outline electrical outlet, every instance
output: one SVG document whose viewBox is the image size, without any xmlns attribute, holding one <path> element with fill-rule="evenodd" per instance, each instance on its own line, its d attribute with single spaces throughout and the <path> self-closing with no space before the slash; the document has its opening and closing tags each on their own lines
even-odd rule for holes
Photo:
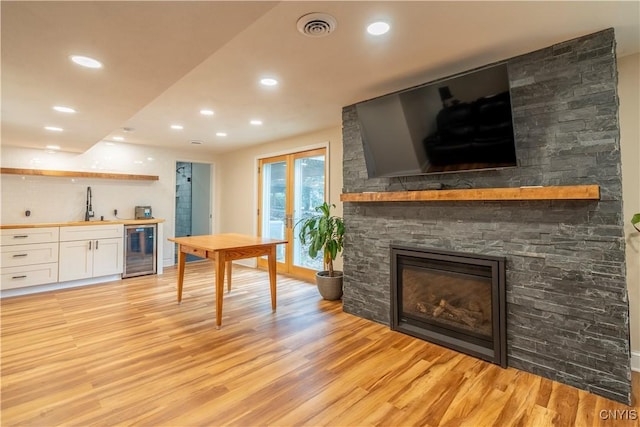
<svg viewBox="0 0 640 427">
<path fill-rule="evenodd" d="M 116 209 L 115 208 L 113 212 L 115 217 L 116 216 L 118 215 L 118 210 Z"/>
</svg>

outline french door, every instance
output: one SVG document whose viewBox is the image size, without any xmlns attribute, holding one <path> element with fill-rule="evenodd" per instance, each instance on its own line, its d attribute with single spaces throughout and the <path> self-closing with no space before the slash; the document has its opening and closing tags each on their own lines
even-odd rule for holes
<svg viewBox="0 0 640 427">
<path fill-rule="evenodd" d="M 302 245 L 298 237 L 299 228 L 294 226 L 303 218 L 316 213 L 314 208 L 325 201 L 326 187 L 326 148 L 322 148 L 267 158 L 259 159 L 258 234 L 264 237 L 287 239 L 289 244 L 277 246 L 277 262 L 278 272 L 291 274 L 293 276 L 308 280 L 313 280 L 316 272 L 323 269 L 322 259 L 311 259 L 308 254 L 306 245 Z M 258 266 L 267 267 L 266 259 L 259 259 Z"/>
</svg>

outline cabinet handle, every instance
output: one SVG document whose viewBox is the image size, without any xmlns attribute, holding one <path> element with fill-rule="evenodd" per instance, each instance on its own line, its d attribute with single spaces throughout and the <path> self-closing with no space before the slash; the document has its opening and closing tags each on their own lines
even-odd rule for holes
<svg viewBox="0 0 640 427">
<path fill-rule="evenodd" d="M 19 239 L 26 238 L 29 236 L 27 235 L 14 235 L 13 238 L 15 239 Z"/>
<path fill-rule="evenodd" d="M 92 250 L 92 241 L 89 241 L 89 250 Z"/>
<path fill-rule="evenodd" d="M 23 279 L 28 277 L 25 275 L 21 275 L 19 276 L 12 276 L 12 279 Z"/>
<path fill-rule="evenodd" d="M 98 245 L 99 241 L 97 240 L 96 239 L 95 245 L 95 249 L 98 250 Z"/>
<path fill-rule="evenodd" d="M 14 258 L 21 257 L 25 257 L 29 255 L 25 253 L 26 254 L 14 254 L 13 256 Z"/>
</svg>

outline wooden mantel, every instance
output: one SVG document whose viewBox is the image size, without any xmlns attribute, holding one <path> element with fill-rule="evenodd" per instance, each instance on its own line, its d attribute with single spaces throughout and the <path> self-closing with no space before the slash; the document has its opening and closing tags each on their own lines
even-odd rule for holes
<svg viewBox="0 0 640 427">
<path fill-rule="evenodd" d="M 155 181 L 159 180 L 159 176 L 151 175 L 123 174 L 117 173 L 88 172 L 82 171 L 68 171 L 56 170 L 34 169 L 6 168 L 2 167 L 0 171 L 2 174 L 25 175 L 47 176 L 56 177 L 72 177 L 95 178 L 108 179 L 131 180 L 138 180 Z"/>
<path fill-rule="evenodd" d="M 600 200 L 600 190 L 598 185 L 576 185 L 574 186 L 562 186 L 502 188 L 458 189 L 390 192 L 343 193 L 340 197 L 341 202 L 400 202 L 423 201 L 504 201 L 539 200 Z"/>
</svg>

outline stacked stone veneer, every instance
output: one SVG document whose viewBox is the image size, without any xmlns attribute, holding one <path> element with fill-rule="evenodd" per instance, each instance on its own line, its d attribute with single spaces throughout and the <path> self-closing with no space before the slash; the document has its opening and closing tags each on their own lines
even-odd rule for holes
<svg viewBox="0 0 640 427">
<path fill-rule="evenodd" d="M 390 243 L 502 256 L 507 258 L 507 349 L 509 366 L 544 376 L 625 403 L 630 403 L 631 394 L 628 304 L 626 288 L 615 42 L 613 29 L 600 32 L 508 60 L 519 167 L 510 169 L 385 179 L 368 179 L 355 106 L 343 108 L 343 192 L 419 190 L 432 183 L 442 183 L 447 188 L 475 188 L 595 184 L 600 185 L 601 201 L 408 202 L 344 203 L 344 216 L 347 230 L 344 253 L 344 311 L 385 324 L 390 323 Z"/>
</svg>

